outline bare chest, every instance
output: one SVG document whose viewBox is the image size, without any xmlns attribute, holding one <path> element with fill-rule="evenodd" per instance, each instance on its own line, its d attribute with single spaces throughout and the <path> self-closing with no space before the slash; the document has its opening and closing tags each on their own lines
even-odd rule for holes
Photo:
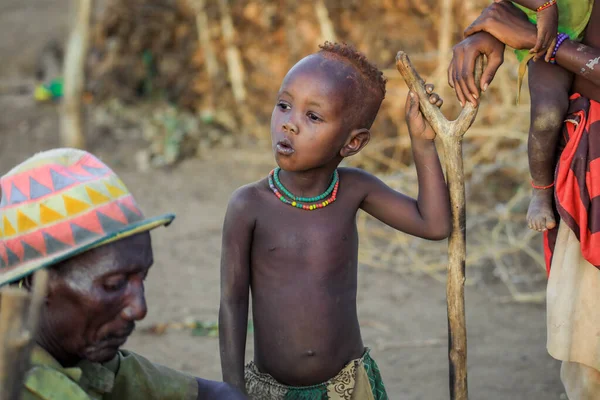
<svg viewBox="0 0 600 400">
<path fill-rule="evenodd" d="M 345 269 L 357 263 L 358 243 L 358 236 L 356 224 L 356 212 L 345 209 L 344 205 L 340 203 L 315 211 L 298 210 L 283 205 L 264 212 L 257 221 L 253 238 L 252 253 L 253 265 L 268 268 L 275 266 L 279 270 L 284 270 L 288 267 L 298 270 L 302 270 L 314 268 L 324 272 L 341 268 Z"/>
</svg>

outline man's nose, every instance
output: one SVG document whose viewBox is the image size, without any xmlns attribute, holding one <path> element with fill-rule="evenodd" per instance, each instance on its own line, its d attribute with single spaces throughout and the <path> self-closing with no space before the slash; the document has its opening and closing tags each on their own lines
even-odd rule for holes
<svg viewBox="0 0 600 400">
<path fill-rule="evenodd" d="M 144 319 L 147 313 L 147 307 L 145 299 L 144 288 L 142 283 L 133 289 L 134 293 L 132 293 L 131 299 L 128 305 L 123 309 L 122 313 L 123 318 L 130 321 L 138 321 Z"/>
</svg>

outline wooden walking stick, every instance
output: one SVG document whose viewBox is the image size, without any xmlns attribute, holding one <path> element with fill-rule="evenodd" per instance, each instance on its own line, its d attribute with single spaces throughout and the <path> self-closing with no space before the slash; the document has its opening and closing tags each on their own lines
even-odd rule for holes
<svg viewBox="0 0 600 400">
<path fill-rule="evenodd" d="M 33 281 L 33 287 L 31 292 L 15 287 L 8 287 L 0 291 L 0 400 L 19 400 L 26 372 L 28 368 L 31 350 L 35 342 L 40 313 L 47 290 L 48 271 L 44 269 L 35 273 Z"/>
<path fill-rule="evenodd" d="M 429 103 L 423 80 L 413 67 L 406 53 L 399 51 L 396 57 L 396 66 L 411 91 L 416 92 L 419 98 L 421 111 L 443 144 L 446 164 L 446 173 L 450 196 L 452 219 L 452 231 L 449 241 L 448 252 L 449 258 L 447 284 L 448 343 L 450 400 L 468 400 L 467 375 L 467 344 L 464 293 L 466 249 L 466 224 L 465 191 L 462 152 L 462 142 L 463 136 L 475 119 L 478 109 L 468 101 L 457 119 L 453 121 L 448 121 L 441 112 L 439 108 Z M 479 84 L 484 59 L 480 56 L 476 60 L 475 75 L 475 81 Z"/>
</svg>

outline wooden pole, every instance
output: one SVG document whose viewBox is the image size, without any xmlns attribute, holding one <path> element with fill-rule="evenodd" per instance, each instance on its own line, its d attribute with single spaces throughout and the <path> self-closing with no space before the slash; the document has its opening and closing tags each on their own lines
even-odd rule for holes
<svg viewBox="0 0 600 400">
<path fill-rule="evenodd" d="M 318 44 L 325 41 L 336 42 L 336 36 L 334 27 L 329 15 L 328 9 L 322 0 L 317 0 L 315 4 L 315 10 L 319 24 L 321 33 L 321 37 Z"/>
<path fill-rule="evenodd" d="M 219 0 L 218 2 L 221 15 L 221 26 L 223 38 L 226 46 L 226 56 L 229 72 L 229 76 L 235 101 L 240 105 L 245 105 L 246 95 L 246 90 L 244 82 L 245 77 L 241 54 L 235 42 L 235 30 L 230 9 L 229 0 Z"/>
<path fill-rule="evenodd" d="M 46 295 L 48 278 L 48 271 L 44 269 L 37 272 L 34 277 L 32 294 L 25 290 L 13 287 L 2 289 L 0 297 L 0 400 L 19 400 L 25 375 L 29 365 L 30 354 L 35 341 L 39 318 L 44 299 Z"/>
<path fill-rule="evenodd" d="M 410 90 L 418 94 L 420 102 L 420 108 L 424 116 L 430 124 L 443 144 L 445 153 L 447 179 L 450 195 L 452 218 L 452 231 L 449 241 L 448 253 L 449 257 L 447 284 L 448 344 L 449 370 L 449 387 L 451 400 L 468 400 L 467 375 L 467 339 L 464 294 L 466 247 L 466 216 L 464 176 L 462 154 L 462 138 L 475 119 L 478 108 L 468 102 L 456 120 L 448 121 L 439 109 L 430 103 L 425 89 L 425 83 L 413 67 L 406 53 L 399 51 L 396 57 L 396 66 Z M 475 76 L 478 84 L 482 73 L 483 61 L 480 55 L 476 61 Z"/>
<path fill-rule="evenodd" d="M 92 0 L 72 0 L 72 7 L 76 10 L 66 50 L 64 65 L 64 99 L 61 117 L 61 126 L 60 137 L 62 146 L 84 149 L 85 145 L 83 121 L 81 102 L 84 86 L 84 71 L 89 39 L 89 30 L 92 5 Z"/>
<path fill-rule="evenodd" d="M 208 98 L 207 104 L 211 113 L 213 113 L 215 109 L 215 100 L 214 89 L 215 83 L 218 78 L 218 63 L 212 42 L 210 32 L 210 23 L 206 11 L 206 0 L 196 0 L 196 24 L 200 47 L 201 47 L 204 57 L 206 71 L 209 80 L 208 91 L 206 95 Z"/>
</svg>

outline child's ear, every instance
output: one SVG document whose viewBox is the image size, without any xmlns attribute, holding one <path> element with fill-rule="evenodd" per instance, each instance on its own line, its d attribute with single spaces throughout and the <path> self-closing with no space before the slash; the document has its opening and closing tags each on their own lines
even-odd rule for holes
<svg viewBox="0 0 600 400">
<path fill-rule="evenodd" d="M 360 129 L 354 129 L 350 134 L 345 144 L 340 151 L 340 155 L 343 157 L 349 157 L 354 155 L 361 151 L 367 144 L 370 139 L 370 131 L 364 127 Z"/>
</svg>

